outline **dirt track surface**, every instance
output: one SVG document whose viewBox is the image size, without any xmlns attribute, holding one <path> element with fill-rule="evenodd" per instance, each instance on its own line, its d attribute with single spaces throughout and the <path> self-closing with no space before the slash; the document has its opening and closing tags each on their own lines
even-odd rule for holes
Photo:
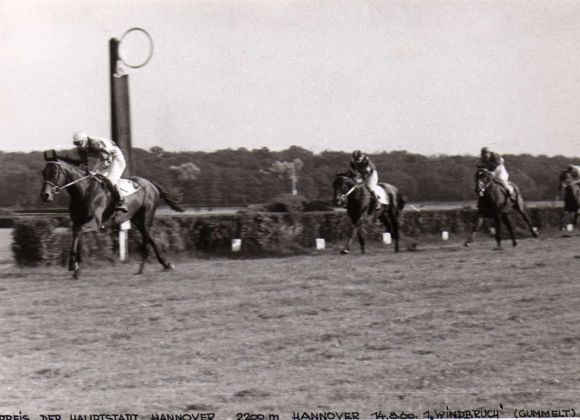
<svg viewBox="0 0 580 420">
<path fill-rule="evenodd" d="M 432 244 L 418 252 L 386 253 L 376 248 L 366 255 L 339 256 L 334 249 L 315 256 L 253 260 L 195 260 L 179 263 L 175 273 L 160 272 L 152 263 L 144 276 L 133 275 L 137 265 L 85 269 L 82 280 L 72 280 L 63 268 L 19 269 L 5 266 L 0 269 L 0 412 L 6 414 L 50 412 L 66 415 L 76 413 L 155 413 L 216 412 L 216 419 L 236 418 L 236 412 L 275 413 L 285 417 L 295 411 L 359 411 L 364 419 L 377 410 L 406 410 L 419 414 L 428 409 L 464 409 L 505 407 L 504 416 L 512 417 L 514 408 L 580 408 L 580 270 L 580 237 L 522 240 L 518 248 L 492 252 L 493 241 L 485 238 L 467 250 L 458 243 Z"/>
</svg>

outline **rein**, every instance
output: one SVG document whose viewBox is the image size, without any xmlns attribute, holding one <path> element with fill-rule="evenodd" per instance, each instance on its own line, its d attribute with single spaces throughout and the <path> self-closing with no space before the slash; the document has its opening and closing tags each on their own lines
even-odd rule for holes
<svg viewBox="0 0 580 420">
<path fill-rule="evenodd" d="M 60 189 L 61 190 L 77 183 L 89 178 L 94 177 L 92 176 L 94 175 L 90 174 L 86 176 L 85 176 L 74 181 L 73 181 L 61 186 L 56 186 L 55 190 L 55 194 L 56 194 L 60 193 Z M 55 184 L 50 183 L 53 185 Z"/>
<path fill-rule="evenodd" d="M 350 189 L 349 190 L 349 191 L 342 195 L 342 197 L 343 199 L 347 197 L 356 189 L 356 185 L 354 186 Z"/>
<path fill-rule="evenodd" d="M 49 185 L 54 188 L 54 193 L 55 195 L 59 194 L 61 190 L 84 180 L 90 178 L 94 177 L 94 174 L 90 174 L 70 182 L 61 186 L 57 185 L 51 181 L 45 180 L 44 179 L 44 183 Z M 60 167 L 60 163 L 58 162 L 48 162 L 56 165 Z M 102 182 L 101 181 L 97 179 L 98 182 Z"/>
</svg>

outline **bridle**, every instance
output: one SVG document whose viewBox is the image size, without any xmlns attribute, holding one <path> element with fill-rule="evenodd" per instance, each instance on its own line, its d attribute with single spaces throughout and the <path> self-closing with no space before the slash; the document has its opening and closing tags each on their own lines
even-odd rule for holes
<svg viewBox="0 0 580 420">
<path fill-rule="evenodd" d="M 52 164 L 57 165 L 58 170 L 55 182 L 50 181 L 45 179 L 43 182 L 43 186 L 48 185 L 53 188 L 54 194 L 55 195 L 59 194 L 61 190 L 66 188 L 79 182 L 94 176 L 91 174 L 62 185 L 57 184 L 61 176 L 62 171 L 61 170 L 61 163 L 54 161 L 50 161 L 46 164 Z"/>
<path fill-rule="evenodd" d="M 340 201 L 344 202 L 349 195 L 356 190 L 359 184 L 353 179 L 350 177 L 343 175 L 341 175 L 337 176 L 345 180 L 349 180 L 353 182 L 354 184 L 347 192 L 340 195 L 339 197 Z"/>
<path fill-rule="evenodd" d="M 493 180 L 487 172 L 483 170 L 479 170 L 476 174 L 476 191 L 480 197 L 484 196 L 485 192 Z M 487 178 L 487 182 L 483 180 L 483 178 Z"/>
</svg>

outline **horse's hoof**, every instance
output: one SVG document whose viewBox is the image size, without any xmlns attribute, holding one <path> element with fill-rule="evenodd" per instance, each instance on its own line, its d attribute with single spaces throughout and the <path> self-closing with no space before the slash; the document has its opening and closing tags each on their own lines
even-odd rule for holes
<svg viewBox="0 0 580 420">
<path fill-rule="evenodd" d="M 514 247 L 515 247 L 519 244 L 517 242 L 513 242 L 512 245 Z"/>
<path fill-rule="evenodd" d="M 76 281 L 77 280 L 80 278 L 80 268 L 78 268 L 74 270 L 73 277 Z"/>
<path fill-rule="evenodd" d="M 470 243 L 469 242 L 465 242 L 463 246 L 466 247 L 470 247 Z"/>
<path fill-rule="evenodd" d="M 165 271 L 174 271 L 175 267 L 176 266 L 172 263 L 170 263 L 164 266 Z"/>
<path fill-rule="evenodd" d="M 341 254 L 345 255 L 348 254 L 349 254 L 349 250 L 345 249 L 344 248 L 341 252 Z"/>
</svg>

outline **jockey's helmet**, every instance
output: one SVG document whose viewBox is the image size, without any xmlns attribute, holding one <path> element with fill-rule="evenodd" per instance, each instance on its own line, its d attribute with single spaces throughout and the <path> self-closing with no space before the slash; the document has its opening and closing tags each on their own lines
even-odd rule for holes
<svg viewBox="0 0 580 420">
<path fill-rule="evenodd" d="M 359 150 L 355 150 L 352 155 L 353 159 L 358 162 L 362 160 L 363 156 L 362 152 Z"/>
<path fill-rule="evenodd" d="M 88 140 L 88 136 L 87 133 L 83 132 L 75 132 L 73 135 L 73 144 L 77 146 L 81 146 Z"/>
<path fill-rule="evenodd" d="M 487 147 L 483 147 L 481 150 L 481 156 L 484 157 L 488 157 L 491 152 L 490 151 Z"/>
</svg>

